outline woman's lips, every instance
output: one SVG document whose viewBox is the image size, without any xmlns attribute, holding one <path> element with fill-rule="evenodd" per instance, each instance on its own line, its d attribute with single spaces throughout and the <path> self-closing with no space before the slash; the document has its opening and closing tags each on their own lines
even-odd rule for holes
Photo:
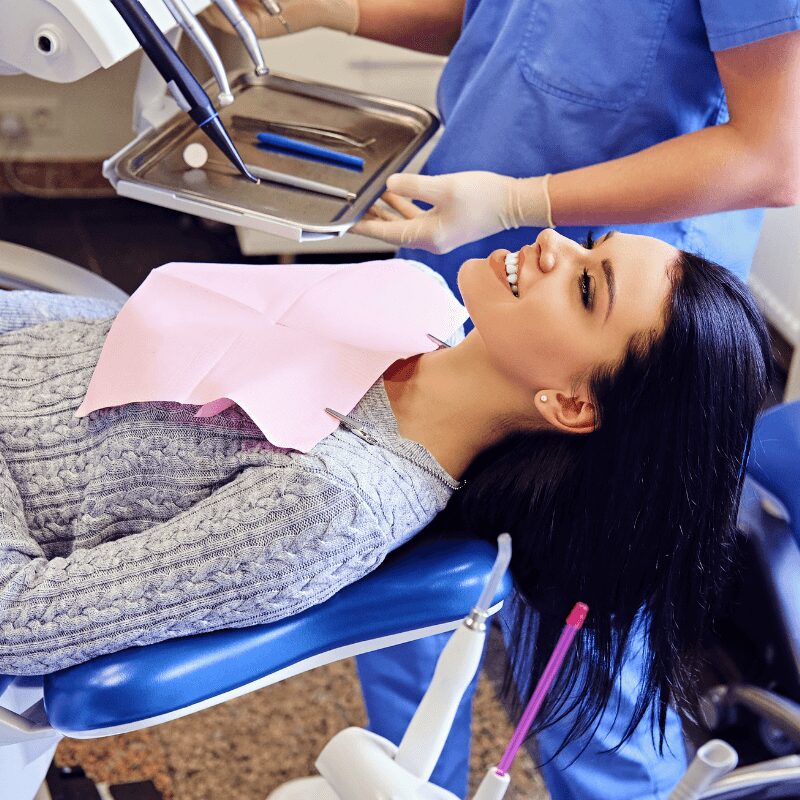
<svg viewBox="0 0 800 800">
<path fill-rule="evenodd" d="M 505 263 L 505 257 L 510 251 L 506 249 L 500 249 L 492 252 L 488 258 L 489 265 L 506 288 L 511 292 L 511 287 L 507 279 L 507 275 Z M 517 271 L 519 276 L 521 273 L 525 258 L 524 248 L 518 252 Z"/>
</svg>

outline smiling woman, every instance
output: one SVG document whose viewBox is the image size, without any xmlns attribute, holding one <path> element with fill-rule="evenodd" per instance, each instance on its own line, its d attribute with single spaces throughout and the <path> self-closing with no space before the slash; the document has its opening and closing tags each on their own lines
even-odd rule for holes
<svg viewBox="0 0 800 800">
<path fill-rule="evenodd" d="M 703 631 L 716 587 L 724 575 L 743 455 L 765 390 L 769 346 L 764 326 L 744 287 L 722 269 L 650 238 L 616 234 L 587 249 L 546 230 L 517 259 L 519 297 L 510 292 L 503 253 L 464 263 L 459 280 L 476 328 L 457 346 L 395 362 L 351 412 L 369 437 L 342 426 L 305 453 L 278 448 L 235 406 L 210 419 L 195 417 L 196 407 L 166 402 L 132 403 L 75 417 L 112 319 L 44 321 L 29 293 L 0 293 L 0 325 L 26 318 L 29 326 L 0 335 L 0 674 L 42 674 L 107 652 L 213 629 L 259 624 L 298 612 L 363 575 L 442 512 L 487 538 L 507 529 L 514 535 L 514 577 L 528 609 L 517 617 L 528 631 L 532 608 L 540 613 L 539 648 L 520 634 L 515 659 L 533 674 L 576 596 L 593 606 L 580 646 L 583 670 L 573 665 L 555 700 L 582 686 L 579 725 L 587 726 L 608 700 L 625 643 L 635 621 L 644 620 L 652 652 L 641 698 L 681 702 L 690 697 L 690 653 Z"/>
<path fill-rule="evenodd" d="M 504 277 L 506 250 L 464 263 L 458 282 L 475 327 L 462 346 L 485 360 L 488 369 L 471 385 L 473 402 L 491 410 L 496 426 L 464 470 L 465 486 L 448 507 L 447 522 L 489 537 L 508 529 L 515 540 L 513 571 L 518 592 L 511 643 L 516 678 L 523 696 L 543 667 L 540 654 L 549 652 L 560 632 L 561 623 L 575 597 L 586 601 L 593 611 L 570 668 L 563 673 L 542 720 L 542 727 L 569 708 L 576 712 L 569 737 L 574 740 L 591 727 L 611 697 L 629 638 L 641 631 L 648 645 L 637 703 L 626 729 L 629 736 L 655 700 L 663 730 L 668 703 L 692 708 L 696 650 L 714 612 L 716 598 L 730 562 L 741 477 L 754 420 L 765 394 L 770 362 L 768 335 L 747 289 L 725 269 L 652 238 L 616 233 L 582 246 L 548 229 L 520 251 L 517 263 L 517 298 Z"/>
</svg>

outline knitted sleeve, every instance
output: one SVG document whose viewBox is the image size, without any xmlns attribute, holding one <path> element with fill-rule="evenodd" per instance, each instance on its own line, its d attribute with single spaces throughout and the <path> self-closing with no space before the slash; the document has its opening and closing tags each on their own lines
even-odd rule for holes
<svg viewBox="0 0 800 800">
<path fill-rule="evenodd" d="M 20 290 L 12 291 L 0 290 L 0 334 L 50 321 L 68 319 L 92 319 L 115 316 L 121 306 L 112 301 L 96 298 L 37 291 Z"/>
<path fill-rule="evenodd" d="M 390 548 L 390 533 L 353 486 L 343 486 L 323 472 L 269 466 L 248 468 L 230 482 L 170 520 L 91 548 L 75 549 L 69 556 L 47 559 L 26 526 L 21 498 L 4 462 L 0 456 L 0 674 L 44 674 L 110 652 L 180 636 L 229 627 L 239 627 L 268 622 L 291 615 L 325 599 L 376 567 Z"/>
</svg>

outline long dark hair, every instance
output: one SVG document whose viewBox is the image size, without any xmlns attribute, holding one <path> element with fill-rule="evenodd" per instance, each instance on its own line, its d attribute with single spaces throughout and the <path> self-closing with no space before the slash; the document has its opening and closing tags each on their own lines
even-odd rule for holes
<svg viewBox="0 0 800 800">
<path fill-rule="evenodd" d="M 612 693 L 633 628 L 640 624 L 647 646 L 638 699 L 622 741 L 626 740 L 650 708 L 657 718 L 662 740 L 668 702 L 686 711 L 694 708 L 697 652 L 713 616 L 716 599 L 732 563 L 736 510 L 754 421 L 765 396 L 770 372 L 770 343 L 764 322 L 745 286 L 727 270 L 696 255 L 682 252 L 674 265 L 672 291 L 666 307 L 664 333 L 635 336 L 621 363 L 596 370 L 589 382 L 599 424 L 591 434 L 516 433 L 479 455 L 465 475 L 466 485 L 452 500 L 448 517 L 491 539 L 506 529 L 513 536 L 512 572 L 518 594 L 510 656 L 524 702 L 576 599 L 589 603 L 589 618 L 542 714 L 540 728 L 571 712 L 575 716 L 564 745 L 583 736 L 597 722 Z"/>
</svg>

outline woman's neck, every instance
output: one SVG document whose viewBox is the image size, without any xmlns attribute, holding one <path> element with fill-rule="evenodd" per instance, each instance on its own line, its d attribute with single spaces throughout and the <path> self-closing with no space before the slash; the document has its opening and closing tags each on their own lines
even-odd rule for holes
<svg viewBox="0 0 800 800">
<path fill-rule="evenodd" d="M 492 366 L 486 354 L 482 338 L 473 330 L 458 346 L 429 353 L 396 362 L 384 373 L 384 383 L 401 435 L 424 445 L 450 474 L 458 480 L 479 452 L 516 430 L 540 428 L 542 421 L 535 407 L 532 393 L 507 379 Z"/>
</svg>

